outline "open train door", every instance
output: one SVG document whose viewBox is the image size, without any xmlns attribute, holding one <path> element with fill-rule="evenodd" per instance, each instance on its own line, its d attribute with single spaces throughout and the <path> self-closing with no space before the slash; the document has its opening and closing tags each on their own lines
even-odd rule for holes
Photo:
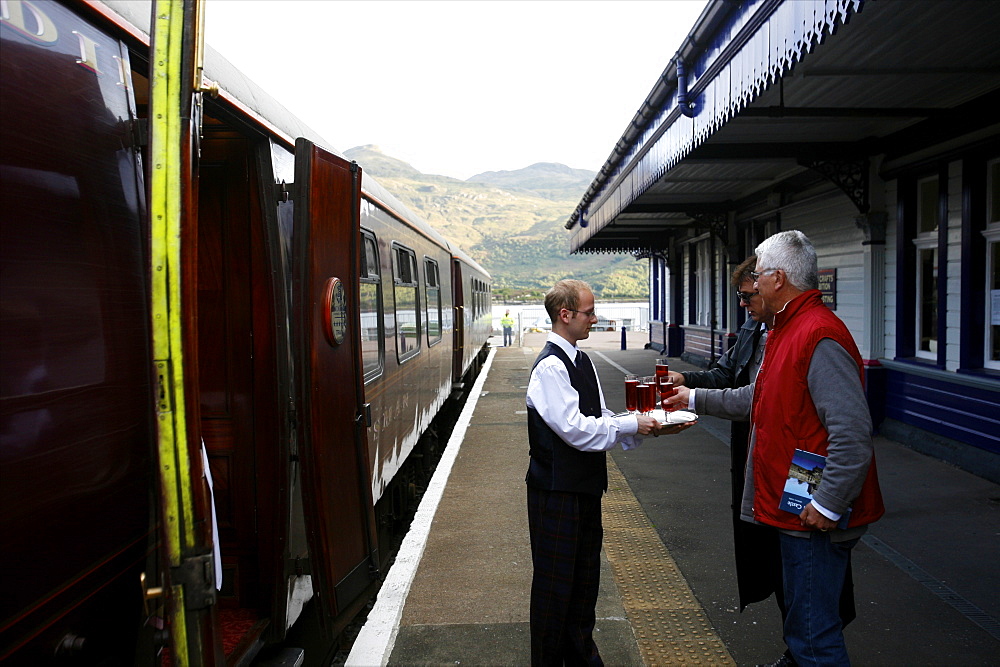
<svg viewBox="0 0 1000 667">
<path fill-rule="evenodd" d="M 295 361 L 303 503 L 308 537 L 313 588 L 326 620 L 339 617 L 377 577 L 374 524 L 368 464 L 359 318 L 360 225 L 359 220 L 361 168 L 299 137 L 295 150 L 293 258 L 293 339 L 298 354 Z M 326 630 L 333 634 L 340 630 L 327 622 Z"/>
<path fill-rule="evenodd" d="M 199 0 L 156 0 L 152 6 L 151 35 L 149 132 L 150 178 L 149 184 L 151 309 L 154 380 L 156 384 L 157 454 L 160 482 L 163 565 L 162 591 L 157 580 L 143 582 L 147 599 L 162 594 L 167 601 L 171 659 L 177 665 L 218 664 L 223 658 L 214 605 L 216 601 L 215 566 L 208 489 L 203 480 L 197 383 L 197 278 L 189 260 L 197 250 L 197 161 L 201 116 L 203 44 L 202 40 L 203 6 Z"/>
</svg>

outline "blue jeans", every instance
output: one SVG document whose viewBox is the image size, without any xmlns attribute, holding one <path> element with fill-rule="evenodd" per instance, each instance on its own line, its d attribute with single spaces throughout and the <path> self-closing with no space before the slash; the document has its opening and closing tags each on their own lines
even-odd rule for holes
<svg viewBox="0 0 1000 667">
<path fill-rule="evenodd" d="M 784 639 L 797 664 L 802 667 L 850 666 L 843 634 L 839 608 L 839 602 L 851 551 L 858 539 L 832 543 L 828 533 L 815 532 L 807 539 L 780 533 L 780 539 L 785 603 L 787 611 L 784 627 Z"/>
</svg>

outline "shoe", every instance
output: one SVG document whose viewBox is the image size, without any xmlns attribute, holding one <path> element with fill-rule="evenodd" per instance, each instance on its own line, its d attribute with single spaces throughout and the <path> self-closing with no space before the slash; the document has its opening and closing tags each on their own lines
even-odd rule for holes
<svg viewBox="0 0 1000 667">
<path fill-rule="evenodd" d="M 791 656 L 786 653 L 781 656 L 775 662 L 757 665 L 756 667 L 795 667 L 798 665 Z"/>
</svg>

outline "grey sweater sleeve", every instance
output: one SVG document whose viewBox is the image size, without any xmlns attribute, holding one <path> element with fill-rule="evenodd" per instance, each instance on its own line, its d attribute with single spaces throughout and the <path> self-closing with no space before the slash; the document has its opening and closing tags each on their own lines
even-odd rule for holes
<svg viewBox="0 0 1000 667">
<path fill-rule="evenodd" d="M 700 388 L 695 390 L 695 408 L 697 413 L 709 415 L 736 421 L 749 421 L 753 394 L 754 385 L 750 384 L 736 389 L 708 389 Z"/>
<path fill-rule="evenodd" d="M 808 373 L 809 390 L 820 420 L 828 434 L 827 462 L 821 483 L 814 493 L 814 499 L 825 508 L 842 515 L 860 492 L 873 456 L 872 423 L 868 406 L 855 361 L 843 347 L 832 339 L 825 338 L 819 342 L 813 353 Z"/>
</svg>

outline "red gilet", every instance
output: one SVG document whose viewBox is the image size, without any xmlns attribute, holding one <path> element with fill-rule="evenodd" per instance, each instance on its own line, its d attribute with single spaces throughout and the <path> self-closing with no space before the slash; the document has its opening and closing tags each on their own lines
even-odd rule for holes
<svg viewBox="0 0 1000 667">
<path fill-rule="evenodd" d="M 842 321 L 825 306 L 818 290 L 810 290 L 791 300 L 775 318 L 775 323 L 768 336 L 764 361 L 757 377 L 753 398 L 752 421 L 757 434 L 753 454 L 754 516 L 759 522 L 791 530 L 803 530 L 797 515 L 778 508 L 794 451 L 797 448 L 826 456 L 829 437 L 817 414 L 808 388 L 808 371 L 814 349 L 821 339 L 830 338 L 844 347 L 855 360 L 862 385 L 864 381 L 862 360 L 852 336 Z M 884 513 L 873 455 L 861 492 L 852 505 L 849 527 L 871 524 Z"/>
</svg>

